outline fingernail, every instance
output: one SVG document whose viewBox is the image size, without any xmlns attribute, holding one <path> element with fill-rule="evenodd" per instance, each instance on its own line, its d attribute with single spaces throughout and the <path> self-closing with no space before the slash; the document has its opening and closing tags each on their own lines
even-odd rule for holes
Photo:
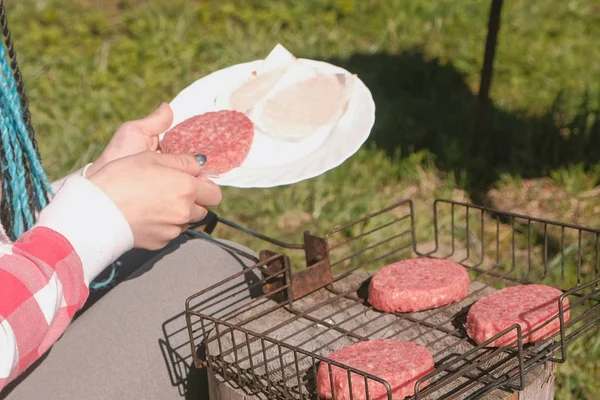
<svg viewBox="0 0 600 400">
<path fill-rule="evenodd" d="M 199 165 L 202 167 L 206 164 L 207 160 L 207 159 L 206 155 L 202 154 L 197 154 L 194 156 Z"/>
</svg>

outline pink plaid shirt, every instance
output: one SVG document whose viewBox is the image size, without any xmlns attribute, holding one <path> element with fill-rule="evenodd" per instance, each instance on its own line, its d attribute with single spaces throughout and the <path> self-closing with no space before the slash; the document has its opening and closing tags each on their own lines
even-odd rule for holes
<svg viewBox="0 0 600 400">
<path fill-rule="evenodd" d="M 0 248 L 0 327 L 5 331 L 11 332 L 16 340 L 12 350 L 17 352 L 17 357 L 13 357 L 17 364 L 13 366 L 11 374 L 6 378 L 0 378 L 0 388 L 4 387 L 7 383 L 27 368 L 50 348 L 53 343 L 61 336 L 76 312 L 84 303 L 88 295 L 88 289 L 83 280 L 83 271 L 80 259 L 67 239 L 53 230 L 43 227 L 37 227 L 27 232 L 12 245 L 4 244 Z M 6 356 L 5 351 L 10 349 L 3 349 L 2 357 Z"/>
<path fill-rule="evenodd" d="M 10 243 L 0 228 L 0 348 L 0 391 L 48 350 L 60 337 L 68 326 L 76 312 L 84 305 L 89 293 L 88 284 L 108 265 L 126 251 L 133 247 L 133 237 L 128 224 L 113 202 L 98 188 L 85 178 L 85 169 L 53 184 L 56 195 L 48 206 L 40 213 L 37 225 L 23 235 L 14 243 Z"/>
</svg>

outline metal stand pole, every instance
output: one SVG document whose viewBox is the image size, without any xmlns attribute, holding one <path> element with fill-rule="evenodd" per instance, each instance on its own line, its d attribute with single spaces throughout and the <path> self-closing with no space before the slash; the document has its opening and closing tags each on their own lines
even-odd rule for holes
<svg viewBox="0 0 600 400">
<path fill-rule="evenodd" d="M 502 10 L 503 0 L 492 0 L 492 3 L 489 17 L 487 38 L 486 43 L 483 66 L 480 81 L 480 87 L 478 95 L 477 110 L 475 128 L 472 144 L 473 156 L 484 147 L 481 147 L 486 136 L 483 131 L 487 121 L 487 117 L 489 101 L 489 94 L 493 73 L 493 64 L 496 50 L 497 38 L 500 26 L 501 8 Z"/>
</svg>

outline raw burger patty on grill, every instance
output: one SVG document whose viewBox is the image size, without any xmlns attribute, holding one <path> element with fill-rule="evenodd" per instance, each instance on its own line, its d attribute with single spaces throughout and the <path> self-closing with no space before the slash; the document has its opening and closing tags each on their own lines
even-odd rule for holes
<svg viewBox="0 0 600 400">
<path fill-rule="evenodd" d="M 379 339 L 374 340 L 359 342 L 343 348 L 328 355 L 329 359 L 386 380 L 392 390 L 393 399 L 401 399 L 414 394 L 414 388 L 416 381 L 435 369 L 432 355 L 426 347 L 411 342 L 394 339 Z M 351 373 L 352 398 L 350 392 L 348 380 L 348 370 L 331 364 L 331 372 L 335 398 L 339 400 L 366 400 L 365 380 L 363 375 L 356 373 Z M 321 398 L 332 399 L 332 393 L 329 369 L 330 363 L 322 361 L 317 374 L 317 385 L 318 393 Z M 368 378 L 368 392 L 370 400 L 380 400 L 387 399 L 387 391 L 383 383 Z M 420 385 L 420 390 L 430 382 L 426 381 Z"/>
<path fill-rule="evenodd" d="M 563 293 L 559 290 L 548 286 L 537 284 L 524 285 L 505 288 L 492 293 L 481 299 L 471 307 L 467 316 L 466 330 L 469 336 L 476 342 L 480 344 L 491 338 L 505 329 L 517 323 L 521 326 L 523 335 L 549 321 L 553 317 L 557 317 L 532 334 L 523 338 L 523 343 L 536 342 L 547 338 L 559 331 L 560 327 L 558 316 L 559 309 L 558 300 Z M 517 336 L 516 330 L 512 330 L 490 343 L 487 347 L 494 347 L 510 345 L 515 348 Z M 569 318 L 569 310 L 564 310 L 564 317 L 566 323 Z M 563 309 L 568 307 L 568 298 L 564 297 Z"/>
<path fill-rule="evenodd" d="M 383 312 L 415 312 L 443 306 L 463 299 L 468 291 L 470 280 L 466 269 L 459 264 L 446 260 L 427 258 L 414 258 L 387 265 L 374 274 L 370 283 L 368 300 L 373 307 Z"/>
<path fill-rule="evenodd" d="M 224 110 L 223 111 L 211 112 L 189 118 L 175 126 L 166 133 L 160 145 L 161 151 L 165 153 L 185 153 L 194 155 L 200 153 L 207 156 L 206 171 L 215 172 L 221 174 L 240 166 L 246 158 L 250 150 L 254 137 L 254 125 L 244 114 L 236 111 Z"/>
</svg>

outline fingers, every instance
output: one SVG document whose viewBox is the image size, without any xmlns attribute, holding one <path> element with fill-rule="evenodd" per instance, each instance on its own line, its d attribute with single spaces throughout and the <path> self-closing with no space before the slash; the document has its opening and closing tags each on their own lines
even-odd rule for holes
<svg viewBox="0 0 600 400">
<path fill-rule="evenodd" d="M 195 204 L 203 206 L 216 206 L 221 203 L 222 197 L 222 193 L 220 187 L 211 181 L 207 180 L 194 179 L 195 181 Z"/>
<path fill-rule="evenodd" d="M 151 136 L 155 136 L 159 135 L 169 128 L 173 121 L 173 113 L 169 105 L 169 104 L 163 102 L 156 110 L 144 118 L 134 121 L 134 123 L 142 128 L 144 132 Z"/>
<path fill-rule="evenodd" d="M 180 171 L 196 177 L 202 174 L 203 170 L 202 166 L 198 163 L 195 157 L 187 154 L 163 153 L 153 153 L 155 159 L 158 164 L 162 166 Z"/>
<path fill-rule="evenodd" d="M 159 165 L 180 171 L 190 175 L 189 180 L 189 184 L 193 191 L 196 205 L 205 206 L 216 206 L 222 201 L 222 193 L 220 187 L 208 179 L 203 174 L 203 168 L 198 162 L 195 156 L 184 154 L 166 153 L 162 154 L 154 153 L 147 153 L 152 156 Z"/>
<path fill-rule="evenodd" d="M 192 223 L 194 222 L 198 222 L 205 218 L 208 212 L 206 208 L 202 206 L 195 204 L 192 209 L 190 222 Z"/>
</svg>

